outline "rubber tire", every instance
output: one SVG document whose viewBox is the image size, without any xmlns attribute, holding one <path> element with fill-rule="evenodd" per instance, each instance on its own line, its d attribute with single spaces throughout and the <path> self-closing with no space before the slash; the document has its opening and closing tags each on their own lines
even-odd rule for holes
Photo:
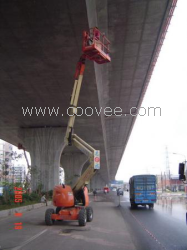
<svg viewBox="0 0 187 250">
<path fill-rule="evenodd" d="M 56 207 L 56 214 L 58 214 L 61 209 L 61 207 Z"/>
<path fill-rule="evenodd" d="M 93 219 L 93 211 L 92 207 L 88 207 L 86 208 L 87 216 L 87 222 L 91 222 Z"/>
<path fill-rule="evenodd" d="M 131 209 L 133 209 L 137 208 L 137 205 L 133 203 L 131 203 Z"/>
<path fill-rule="evenodd" d="M 153 209 L 154 208 L 154 204 L 150 204 L 149 207 L 149 209 Z"/>
<path fill-rule="evenodd" d="M 85 226 L 87 221 L 87 216 L 86 209 L 82 208 L 79 212 L 78 218 L 79 224 L 79 226 Z"/>
<path fill-rule="evenodd" d="M 55 213 L 54 210 L 55 209 L 47 209 L 45 213 L 45 221 L 46 225 L 50 226 L 54 224 L 55 220 L 53 220 L 51 219 L 51 215 Z"/>
</svg>

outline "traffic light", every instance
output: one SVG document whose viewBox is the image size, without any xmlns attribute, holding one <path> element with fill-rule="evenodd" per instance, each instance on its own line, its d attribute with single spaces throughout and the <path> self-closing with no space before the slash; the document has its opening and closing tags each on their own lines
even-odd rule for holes
<svg viewBox="0 0 187 250">
<path fill-rule="evenodd" d="M 183 163 L 179 163 L 179 180 L 181 180 L 185 181 L 186 179 L 186 177 L 184 173 L 185 169 L 185 164 Z"/>
</svg>

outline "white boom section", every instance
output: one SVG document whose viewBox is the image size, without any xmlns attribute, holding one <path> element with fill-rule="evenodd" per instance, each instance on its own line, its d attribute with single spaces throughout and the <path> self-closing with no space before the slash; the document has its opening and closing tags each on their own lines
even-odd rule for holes
<svg viewBox="0 0 187 250">
<path fill-rule="evenodd" d="M 74 125 L 75 119 L 77 112 L 77 106 L 80 93 L 81 86 L 83 78 L 83 75 L 85 67 L 85 62 L 84 64 L 85 58 L 83 62 L 84 63 L 80 62 L 78 63 L 76 71 L 77 76 L 76 76 L 75 80 L 72 94 L 70 104 L 71 111 L 70 109 L 70 115 L 67 128 L 65 137 L 65 141 L 66 145 L 71 145 L 71 138 L 72 132 Z"/>
<path fill-rule="evenodd" d="M 83 152 L 83 153 L 89 157 L 89 159 L 88 159 L 90 164 L 89 165 L 85 171 L 72 188 L 74 192 L 79 191 L 83 186 L 84 188 L 85 183 L 90 181 L 90 180 L 93 176 L 95 173 L 97 169 L 94 169 L 94 157 L 95 149 L 92 147 L 79 137 L 73 133 L 72 140 L 73 145 Z"/>
</svg>

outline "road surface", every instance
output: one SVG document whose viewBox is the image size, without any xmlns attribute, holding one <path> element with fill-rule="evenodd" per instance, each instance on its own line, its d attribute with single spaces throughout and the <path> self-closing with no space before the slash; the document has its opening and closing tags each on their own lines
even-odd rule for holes
<svg viewBox="0 0 187 250">
<path fill-rule="evenodd" d="M 178 203 L 178 204 L 173 203 L 172 206 L 168 201 L 168 204 L 159 202 L 159 206 L 157 203 L 152 211 L 147 207 L 145 208 L 140 206 L 136 209 L 131 210 L 129 200 L 129 193 L 125 192 L 123 197 L 120 197 L 120 210 L 123 218 L 128 225 L 128 229 L 130 233 L 133 238 L 133 242 L 138 250 L 156 250 L 160 249 L 169 250 L 187 250 L 187 228 L 185 216 L 186 212 L 186 206 L 183 204 Z M 112 202 L 113 200 L 117 207 L 119 203 L 119 197 L 117 197 L 115 192 L 111 192 L 108 197 Z"/>
<path fill-rule="evenodd" d="M 23 229 L 19 230 L 14 230 L 14 223 L 19 221 L 18 217 L 11 216 L 6 218 L 0 219 L 0 249 L 7 250 L 11 249 L 14 250 L 62 250 L 60 249 L 69 250 L 129 250 L 187 250 L 187 228 L 185 220 L 186 207 L 181 204 L 173 204 L 172 209 L 169 203 L 167 206 L 157 205 L 152 209 L 142 207 L 132 210 L 130 206 L 128 194 L 126 191 L 123 197 L 120 197 L 121 201 L 119 207 L 119 198 L 114 191 L 107 194 L 98 194 L 95 202 L 93 196 L 91 196 L 91 205 L 94 210 L 94 220 L 86 225 L 86 227 L 79 227 L 77 222 L 57 222 L 52 226 L 46 226 L 44 221 L 45 207 L 25 212 L 21 218 L 23 225 Z"/>
</svg>

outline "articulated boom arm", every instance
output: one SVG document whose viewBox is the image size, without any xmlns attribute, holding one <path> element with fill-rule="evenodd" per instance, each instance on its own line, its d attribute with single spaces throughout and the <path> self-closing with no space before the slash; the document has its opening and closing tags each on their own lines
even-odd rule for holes
<svg viewBox="0 0 187 250">
<path fill-rule="evenodd" d="M 75 134 L 73 134 L 73 129 L 77 112 L 77 106 L 84 72 L 85 68 L 85 62 L 86 58 L 99 64 L 107 63 L 111 61 L 109 54 L 109 46 L 110 42 L 106 38 L 97 28 L 92 28 L 89 33 L 87 32 L 83 32 L 83 54 L 80 58 L 76 68 L 74 85 L 70 103 L 70 115 L 66 132 L 65 137 L 65 144 L 70 146 L 73 145 L 82 151 L 86 155 L 89 157 L 89 162 L 90 164 L 86 170 L 76 183 L 73 188 L 74 193 L 78 192 L 79 190 L 83 188 L 86 182 L 89 182 L 95 173 L 100 167 L 100 151 L 96 150 Z"/>
<path fill-rule="evenodd" d="M 75 146 L 79 149 L 86 155 L 89 157 L 89 165 L 85 171 L 80 178 L 79 178 L 75 184 L 72 189 L 73 189 L 74 193 L 75 193 L 84 187 L 85 183 L 90 181 L 90 180 L 96 172 L 98 170 L 94 168 L 94 162 L 95 152 L 99 152 L 97 151 L 83 140 L 75 134 L 74 133 L 72 137 L 73 145 Z"/>
</svg>

